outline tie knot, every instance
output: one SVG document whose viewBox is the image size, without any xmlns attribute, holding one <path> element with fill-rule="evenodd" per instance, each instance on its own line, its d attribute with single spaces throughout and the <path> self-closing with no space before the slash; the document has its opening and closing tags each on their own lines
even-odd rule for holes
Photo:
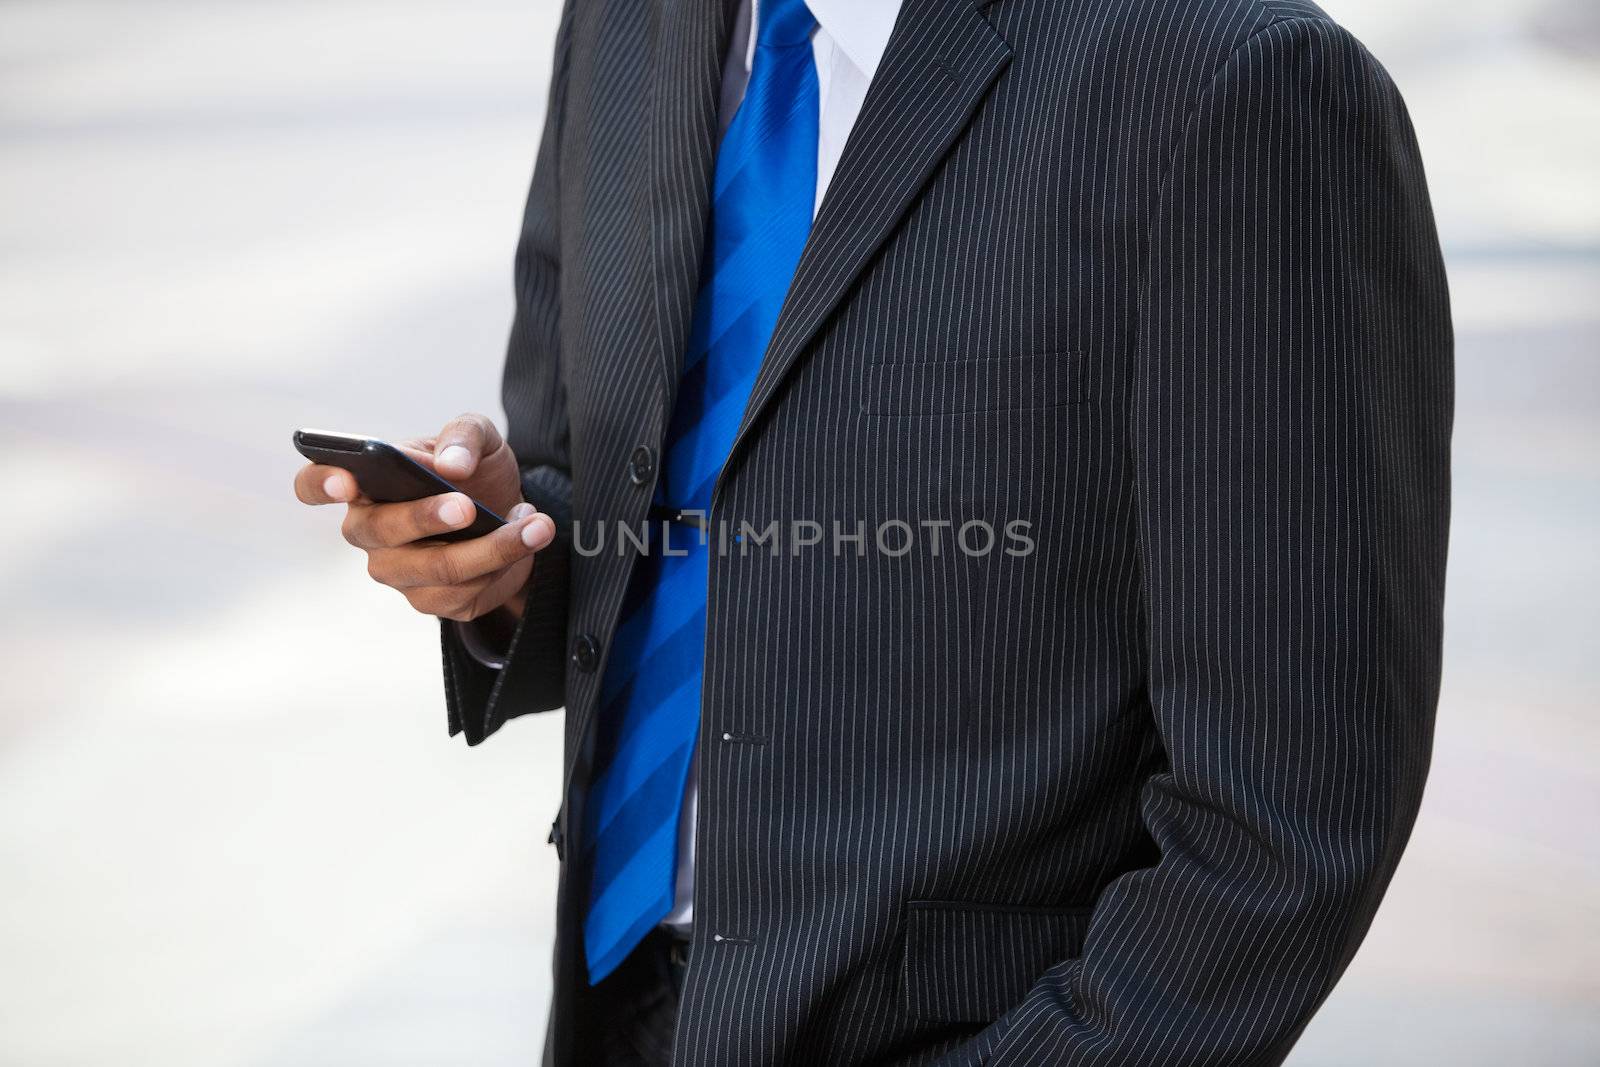
<svg viewBox="0 0 1600 1067">
<path fill-rule="evenodd" d="M 755 9 L 758 22 L 757 41 L 759 45 L 773 47 L 790 46 L 807 43 L 816 21 L 804 0 L 756 0 Z"/>
</svg>

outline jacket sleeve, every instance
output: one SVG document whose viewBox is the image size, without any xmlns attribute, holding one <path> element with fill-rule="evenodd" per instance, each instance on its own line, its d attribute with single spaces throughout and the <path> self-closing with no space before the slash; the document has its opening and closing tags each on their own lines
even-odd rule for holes
<svg viewBox="0 0 1600 1067">
<path fill-rule="evenodd" d="M 1194 103 L 1152 221 L 1130 422 L 1147 647 L 1147 701 L 1168 765 L 1143 785 L 1142 814 L 1160 860 L 1112 880 L 1095 905 L 1082 955 L 1052 967 L 1021 1002 L 962 1051 L 990 1067 L 1278 1065 L 1343 972 L 1367 930 L 1413 826 L 1429 762 L 1439 679 L 1453 397 L 1452 339 L 1444 274 L 1417 147 L 1402 102 L 1385 72 L 1353 38 L 1326 20 L 1290 19 L 1264 27 L 1238 49 Z"/>
<path fill-rule="evenodd" d="M 441 621 L 445 688 L 450 734 L 465 733 L 468 744 L 479 744 L 509 719 L 522 714 L 562 707 L 564 699 L 571 521 L 571 479 L 567 409 L 560 354 L 560 146 L 571 30 L 572 0 L 566 0 L 558 29 L 547 112 L 516 255 L 514 316 L 504 370 L 502 398 L 508 421 L 508 440 L 519 461 L 524 498 L 556 520 L 557 541 L 536 555 L 525 611 L 510 640 L 503 669 L 492 668 L 470 653 L 455 623 Z"/>
</svg>

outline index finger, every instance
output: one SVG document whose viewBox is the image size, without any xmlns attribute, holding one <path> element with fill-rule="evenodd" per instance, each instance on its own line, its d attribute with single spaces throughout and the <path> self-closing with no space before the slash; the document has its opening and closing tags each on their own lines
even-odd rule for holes
<svg viewBox="0 0 1600 1067">
<path fill-rule="evenodd" d="M 433 465 L 437 472 L 447 478 L 466 478 L 472 474 L 481 458 L 498 450 L 502 443 L 501 435 L 492 420 L 482 414 L 466 413 L 450 421 L 440 432 L 435 441 Z"/>
<path fill-rule="evenodd" d="M 302 503 L 315 505 L 356 501 L 361 496 L 355 476 L 350 472 L 337 466 L 318 464 L 307 464 L 297 471 L 294 481 L 295 494 Z"/>
</svg>

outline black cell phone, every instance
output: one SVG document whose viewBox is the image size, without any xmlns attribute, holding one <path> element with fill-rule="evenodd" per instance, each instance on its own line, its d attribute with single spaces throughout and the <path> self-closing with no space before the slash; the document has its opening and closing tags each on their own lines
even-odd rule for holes
<svg viewBox="0 0 1600 1067">
<path fill-rule="evenodd" d="M 384 503 L 405 502 L 460 490 L 444 479 L 416 462 L 395 446 L 374 437 L 300 428 L 293 435 L 294 445 L 299 453 L 314 463 L 338 466 L 353 473 L 362 492 L 373 501 Z M 466 528 L 437 535 L 436 540 L 457 541 L 486 535 L 505 524 L 505 520 L 480 502 L 473 500 L 476 510 L 473 523 Z"/>
</svg>

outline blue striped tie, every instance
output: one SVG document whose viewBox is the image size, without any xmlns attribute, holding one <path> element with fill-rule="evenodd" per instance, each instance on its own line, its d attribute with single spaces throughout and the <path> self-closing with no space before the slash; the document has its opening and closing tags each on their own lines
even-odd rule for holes
<svg viewBox="0 0 1600 1067">
<path fill-rule="evenodd" d="M 816 188 L 818 86 L 809 37 L 816 23 L 802 0 L 758 0 L 757 46 L 745 95 L 718 149 L 702 278 L 656 500 L 677 508 L 709 511 L 712 489 L 728 454 L 811 226 Z M 665 545 L 655 530 L 650 553 L 637 563 L 620 616 L 600 694 L 593 782 L 587 807 L 587 841 L 592 842 L 590 890 L 584 933 L 590 982 L 599 982 L 672 910 L 677 859 L 676 829 L 700 717 L 709 550 L 698 531 L 674 523 Z"/>
</svg>

